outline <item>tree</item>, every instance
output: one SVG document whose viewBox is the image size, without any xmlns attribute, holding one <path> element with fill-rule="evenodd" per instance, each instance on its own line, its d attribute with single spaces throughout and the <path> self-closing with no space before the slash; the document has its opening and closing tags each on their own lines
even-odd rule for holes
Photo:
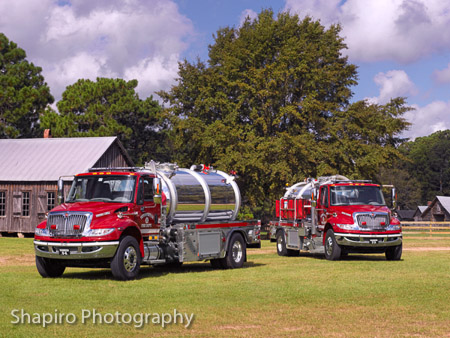
<svg viewBox="0 0 450 338">
<path fill-rule="evenodd" d="M 244 199 L 260 217 L 273 206 L 273 200 L 281 195 L 285 183 L 295 183 L 309 176 L 335 173 L 339 169 L 341 174 L 376 173 L 378 166 L 375 162 L 380 149 L 388 148 L 388 155 L 382 157 L 385 163 L 395 154 L 396 135 L 407 124 L 401 117 L 403 101 L 396 101 L 386 106 L 376 106 L 363 102 L 348 106 L 352 94 L 350 87 L 356 84 L 356 66 L 349 64 L 341 52 L 346 46 L 339 35 L 340 27 L 332 24 L 327 30 L 319 23 L 307 18 L 300 20 L 298 16 L 280 12 L 275 19 L 272 10 L 263 10 L 254 21 L 248 18 L 240 28 L 224 28 L 217 31 L 214 44 L 209 46 L 209 59 L 207 64 L 198 60 L 194 63 L 180 62 L 178 84 L 168 92 L 158 93 L 170 106 L 167 110 L 174 127 L 177 160 L 185 166 L 197 161 L 214 165 L 224 170 L 235 170 L 239 173 L 241 190 L 244 194 Z M 359 159 L 361 153 L 365 160 Z M 377 147 L 371 147 L 374 141 Z"/>
<path fill-rule="evenodd" d="M 0 33 L 0 138 L 27 138 L 39 136 L 40 132 L 39 123 L 39 118 L 49 104 L 53 103 L 54 99 L 50 93 L 50 91 L 41 74 L 42 69 L 27 61 L 25 51 L 17 46 L 17 44 L 9 40 L 4 34 Z"/>
<path fill-rule="evenodd" d="M 412 108 L 407 106 L 404 98 L 395 98 L 385 105 L 371 104 L 365 101 L 357 101 L 344 110 L 334 112 L 333 117 L 328 120 L 329 137 L 322 142 L 327 155 L 322 165 L 324 171 L 329 173 L 334 171 L 345 174 L 354 178 L 377 179 L 380 168 L 392 168 L 398 158 L 406 159 L 399 151 L 398 146 L 406 141 L 397 136 L 410 125 L 401 116 Z"/>
<path fill-rule="evenodd" d="M 428 136 L 416 138 L 415 140 L 407 143 L 402 146 L 402 150 L 409 161 L 401 162 L 401 167 L 405 170 L 420 183 L 422 193 L 420 200 L 422 205 L 426 205 L 426 202 L 433 200 L 436 195 L 450 195 L 450 130 L 436 132 Z"/>
<path fill-rule="evenodd" d="M 137 80 L 127 81 L 120 79 L 97 78 L 96 82 L 90 80 L 80 79 L 75 84 L 68 86 L 62 95 L 62 99 L 57 104 L 59 113 L 50 111 L 43 116 L 42 125 L 46 128 L 50 128 L 54 137 L 82 137 L 105 136 L 118 136 L 136 164 L 143 164 L 153 158 L 163 161 L 168 160 L 170 155 L 165 149 L 167 143 L 163 139 L 164 126 L 160 117 L 161 107 L 151 96 L 145 100 L 140 100 L 135 90 L 138 83 Z"/>
</svg>

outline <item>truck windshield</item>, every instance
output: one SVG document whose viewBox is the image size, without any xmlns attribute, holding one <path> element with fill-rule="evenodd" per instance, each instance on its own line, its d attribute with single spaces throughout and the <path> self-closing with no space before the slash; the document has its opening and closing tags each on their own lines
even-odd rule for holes
<svg viewBox="0 0 450 338">
<path fill-rule="evenodd" d="M 378 206 L 385 205 L 385 201 L 382 193 L 380 187 L 376 186 L 355 186 L 331 186 L 330 195 L 331 201 L 331 205 L 380 205 Z"/>
<path fill-rule="evenodd" d="M 85 176 L 75 177 L 66 202 L 70 203 L 77 202 L 92 201 L 115 202 L 128 203 L 133 201 L 135 186 L 135 177 L 123 175 L 114 176 L 112 175 L 104 176 L 98 175 L 100 176 Z"/>
</svg>

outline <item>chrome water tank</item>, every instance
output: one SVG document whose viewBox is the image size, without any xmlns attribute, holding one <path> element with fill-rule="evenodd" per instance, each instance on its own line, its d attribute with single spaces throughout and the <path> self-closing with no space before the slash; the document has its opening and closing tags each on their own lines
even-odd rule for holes
<svg viewBox="0 0 450 338">
<path fill-rule="evenodd" d="M 221 171 L 215 170 L 191 170 L 194 166 L 189 169 L 185 169 L 177 168 L 173 171 L 157 170 L 157 175 L 161 178 L 163 190 L 166 196 L 167 214 L 167 219 L 168 223 L 220 221 L 235 220 L 239 210 L 241 201 L 241 197 L 239 189 L 233 177 Z"/>
</svg>

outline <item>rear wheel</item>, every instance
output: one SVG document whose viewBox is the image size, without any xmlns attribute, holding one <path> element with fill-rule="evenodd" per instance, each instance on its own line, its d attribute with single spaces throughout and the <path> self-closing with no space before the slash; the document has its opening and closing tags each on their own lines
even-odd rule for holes
<svg viewBox="0 0 450 338">
<path fill-rule="evenodd" d="M 279 256 L 287 256 L 288 252 L 287 251 L 285 240 L 284 232 L 282 231 L 278 231 L 276 237 L 277 248 L 277 252 Z"/>
<path fill-rule="evenodd" d="M 341 247 L 337 244 L 334 233 L 332 229 L 329 229 L 326 234 L 325 243 L 325 247 L 324 245 L 325 251 L 325 255 L 326 259 L 331 260 L 338 260 L 341 256 Z"/>
<path fill-rule="evenodd" d="M 60 277 L 64 272 L 66 267 L 57 261 L 57 260 L 36 256 L 36 265 L 37 269 L 41 276 L 45 278 L 51 277 Z"/>
<path fill-rule="evenodd" d="M 229 243 L 226 257 L 221 261 L 224 268 L 241 268 L 246 260 L 246 244 L 241 234 L 235 232 L 231 237 Z"/>
<path fill-rule="evenodd" d="M 402 255 L 402 244 L 401 244 L 397 246 L 388 247 L 385 253 L 386 257 L 386 260 L 400 260 Z"/>
<path fill-rule="evenodd" d="M 136 239 L 131 236 L 127 236 L 120 241 L 119 247 L 111 263 L 111 267 L 112 273 L 114 277 L 120 280 L 130 280 L 136 278 L 139 272 L 141 260 L 141 257 L 138 243 Z"/>
</svg>

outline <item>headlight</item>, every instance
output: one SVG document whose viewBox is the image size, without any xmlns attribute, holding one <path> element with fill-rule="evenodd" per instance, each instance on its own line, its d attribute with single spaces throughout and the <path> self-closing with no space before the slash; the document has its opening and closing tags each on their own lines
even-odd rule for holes
<svg viewBox="0 0 450 338">
<path fill-rule="evenodd" d="M 91 229 L 87 232 L 85 236 L 88 237 L 104 236 L 109 234 L 113 232 L 116 229 L 114 228 L 104 228 L 100 229 Z"/>
<path fill-rule="evenodd" d="M 388 228 L 388 230 L 395 230 L 393 231 L 397 230 L 401 230 L 401 225 L 393 225 L 391 224 Z"/>
<path fill-rule="evenodd" d="M 360 228 L 357 225 L 353 224 L 336 224 L 339 228 L 347 230 L 357 230 Z"/>
<path fill-rule="evenodd" d="M 35 235 L 38 236 L 51 236 L 51 235 L 47 228 L 36 228 L 35 231 Z"/>
</svg>

